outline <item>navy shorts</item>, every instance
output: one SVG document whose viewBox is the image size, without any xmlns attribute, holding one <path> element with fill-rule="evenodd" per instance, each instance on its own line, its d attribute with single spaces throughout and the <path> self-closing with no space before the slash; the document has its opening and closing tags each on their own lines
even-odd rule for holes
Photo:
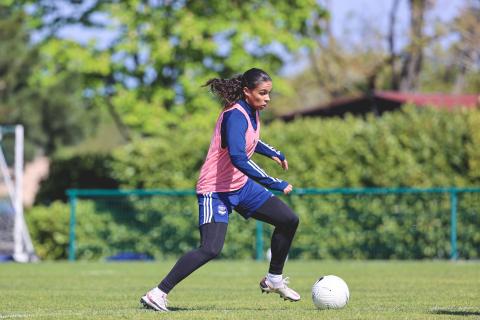
<svg viewBox="0 0 480 320">
<path fill-rule="evenodd" d="M 246 184 L 241 189 L 230 192 L 213 192 L 202 194 L 197 194 L 199 209 L 199 225 L 201 225 L 213 222 L 219 222 L 228 223 L 229 217 L 233 209 L 242 215 L 246 220 L 262 205 L 271 197 L 274 196 L 272 192 L 250 179 L 248 179 Z"/>
</svg>

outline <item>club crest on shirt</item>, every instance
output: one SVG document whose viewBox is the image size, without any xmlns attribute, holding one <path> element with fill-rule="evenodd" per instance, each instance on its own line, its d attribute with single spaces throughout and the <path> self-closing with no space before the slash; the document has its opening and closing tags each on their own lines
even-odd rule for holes
<svg viewBox="0 0 480 320">
<path fill-rule="evenodd" d="M 221 215 L 225 215 L 227 213 L 227 209 L 225 205 L 219 205 L 218 208 L 218 213 Z"/>
</svg>

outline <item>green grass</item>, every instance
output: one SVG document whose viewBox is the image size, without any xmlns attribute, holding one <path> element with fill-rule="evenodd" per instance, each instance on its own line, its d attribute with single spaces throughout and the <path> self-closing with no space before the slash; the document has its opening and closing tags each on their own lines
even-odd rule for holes
<svg viewBox="0 0 480 320">
<path fill-rule="evenodd" d="M 147 290 L 156 285 L 172 266 L 174 261 L 147 263 L 76 263 L 0 264 L 0 319 L 20 319 L 24 318 L 43 319 L 456 319 L 463 318 L 480 319 L 480 264 L 476 262 L 465 262 L 431 261 L 427 262 L 379 261 L 288 261 L 285 271 L 291 280 L 291 287 L 299 291 L 303 299 L 296 303 L 284 301 L 276 295 L 262 295 L 258 287 L 258 282 L 265 272 L 268 264 L 251 261 L 230 261 L 220 260 L 211 262 L 192 275 L 174 289 L 169 296 L 171 312 L 167 314 L 142 309 L 138 298 Z M 334 274 L 343 278 L 350 287 L 350 302 L 343 310 L 315 310 L 310 297 L 310 288 L 318 277 L 327 274 Z"/>
</svg>

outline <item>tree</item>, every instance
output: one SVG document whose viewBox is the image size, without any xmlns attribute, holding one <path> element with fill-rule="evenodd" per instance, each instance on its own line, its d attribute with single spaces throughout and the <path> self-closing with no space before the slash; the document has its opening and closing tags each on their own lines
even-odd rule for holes
<svg viewBox="0 0 480 320">
<path fill-rule="evenodd" d="M 74 143 L 84 136 L 91 122 L 85 119 L 86 112 L 81 107 L 81 98 L 79 89 L 78 76 L 70 73 L 55 77 L 49 77 L 49 82 L 45 81 L 44 74 L 46 67 L 45 54 L 41 52 L 38 46 L 32 44 L 27 23 L 27 17 L 19 6 L 12 4 L 8 6 L 0 5 L 0 77 L 0 110 L 1 122 L 13 124 L 20 123 L 25 125 L 27 158 L 31 157 L 39 150 L 44 153 L 51 154 L 60 146 Z"/>
<path fill-rule="evenodd" d="M 293 105 L 295 101 L 306 101 L 306 106 L 314 106 L 337 97 L 354 95 L 362 93 L 368 95 L 379 89 L 410 91 L 421 89 L 421 75 L 425 65 L 424 56 L 426 50 L 443 34 L 436 31 L 432 34 L 426 34 L 425 27 L 427 14 L 435 5 L 435 0 L 408 0 L 410 20 L 408 26 L 408 44 L 401 48 L 398 47 L 397 17 L 401 0 L 392 0 L 388 18 L 389 27 L 387 33 L 380 29 L 376 20 L 372 25 L 373 18 L 367 16 L 363 17 L 363 26 L 358 28 L 363 35 L 358 43 L 349 39 L 336 38 L 329 32 L 328 22 L 324 28 L 327 32 L 316 38 L 316 46 L 310 51 L 309 60 L 309 68 L 291 80 L 291 84 L 295 89 L 296 93 L 289 99 Z"/>
<path fill-rule="evenodd" d="M 440 28 L 437 26 L 436 34 L 425 37 L 428 40 L 424 49 L 424 56 L 422 69 L 419 75 L 419 90 L 430 92 L 474 93 L 478 93 L 480 86 L 480 45 L 480 2 L 472 0 L 466 0 L 457 15 L 451 21 L 443 22 Z M 443 37 L 444 41 L 434 41 Z"/>
<path fill-rule="evenodd" d="M 110 45 L 102 49 L 95 45 L 86 48 L 83 64 L 93 63 L 99 55 L 105 55 L 106 67 L 100 70 L 80 70 L 89 80 L 86 85 L 96 105 L 108 109 L 127 138 L 131 138 L 133 132 L 148 135 L 162 133 L 168 134 L 170 129 L 211 110 L 213 102 L 208 94 L 199 93 L 199 88 L 211 77 L 229 77 L 253 66 L 264 68 L 275 76 L 284 63 L 283 55 L 296 53 L 302 48 L 314 45 L 311 35 L 318 35 L 321 31 L 312 18 L 324 17 L 325 12 L 315 0 L 273 1 L 250 0 L 246 1 L 155 1 L 151 0 L 105 1 L 89 1 L 88 5 L 75 0 L 51 1 L 26 1 L 31 4 L 31 13 L 39 24 L 38 28 L 46 33 L 45 42 L 53 41 L 61 28 L 73 24 L 80 24 L 87 28 L 113 28 L 115 36 Z M 285 82 L 276 79 L 275 84 L 279 91 L 285 90 Z M 65 16 L 61 8 L 72 8 L 72 14 Z"/>
<path fill-rule="evenodd" d="M 467 82 L 467 77 L 475 73 L 478 75 L 480 71 L 480 1 L 469 0 L 460 13 L 455 19 L 451 27 L 453 33 L 456 35 L 458 40 L 452 45 L 452 56 L 454 56 L 454 66 L 457 71 L 453 91 L 457 93 L 464 92 L 468 85 Z M 479 86 L 477 86 L 472 90 L 478 93 Z"/>
<path fill-rule="evenodd" d="M 423 50 L 425 46 L 424 27 L 424 17 L 426 9 L 427 0 L 409 0 L 410 10 L 411 14 L 410 19 L 410 43 L 405 51 L 404 58 L 405 56 L 402 66 L 400 75 L 399 88 L 402 91 L 413 91 L 418 87 L 419 75 L 421 71 L 423 60 Z"/>
<path fill-rule="evenodd" d="M 309 49 L 307 54 L 298 59 L 308 59 L 308 67 L 288 79 L 291 90 L 288 95 L 283 95 L 280 102 L 273 101 L 275 113 L 282 114 L 298 109 L 316 107 L 320 104 L 335 98 L 354 95 L 374 89 L 379 78 L 384 78 L 382 72 L 388 57 L 380 45 L 383 39 L 378 36 L 379 32 L 375 31 L 375 26 L 367 25 L 361 29 L 375 32 L 375 34 L 369 34 L 358 43 L 335 37 L 331 32 L 329 17 L 320 19 L 315 22 L 320 25 L 324 32 L 318 35 L 311 35 L 316 44 Z M 328 12 L 330 1 L 324 1 Z"/>
</svg>

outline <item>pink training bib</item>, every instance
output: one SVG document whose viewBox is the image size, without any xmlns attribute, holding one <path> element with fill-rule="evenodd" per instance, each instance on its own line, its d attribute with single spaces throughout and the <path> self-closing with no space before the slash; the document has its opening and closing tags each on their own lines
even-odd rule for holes
<svg viewBox="0 0 480 320">
<path fill-rule="evenodd" d="M 254 152 L 259 139 L 260 131 L 260 125 L 259 112 L 256 110 L 257 130 L 254 129 L 247 113 L 239 104 L 235 104 L 221 113 L 216 123 L 215 130 L 210 145 L 206 159 L 201 169 L 199 179 L 197 183 L 196 192 L 199 194 L 204 194 L 210 192 L 228 192 L 237 190 L 244 186 L 247 181 L 248 177 L 234 166 L 231 161 L 228 152 L 228 148 L 221 149 L 221 126 L 224 114 L 232 110 L 236 109 L 242 112 L 246 119 L 248 124 L 247 130 L 245 134 L 246 146 L 246 153 L 249 160 Z"/>
</svg>

